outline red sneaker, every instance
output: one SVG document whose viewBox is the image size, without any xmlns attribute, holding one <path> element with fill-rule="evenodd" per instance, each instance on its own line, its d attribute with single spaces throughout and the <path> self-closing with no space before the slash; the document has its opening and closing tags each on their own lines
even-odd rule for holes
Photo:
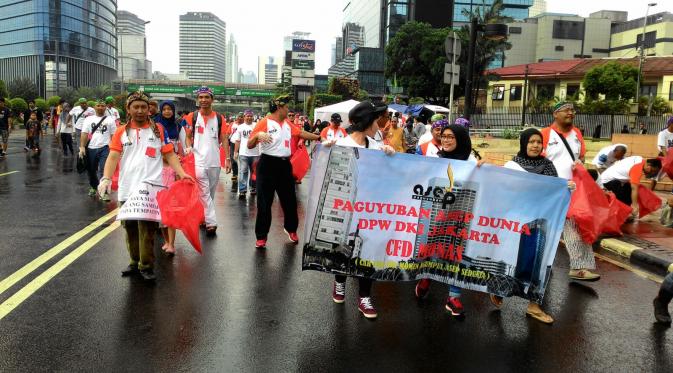
<svg viewBox="0 0 673 373">
<path fill-rule="evenodd" d="M 446 310 L 451 313 L 452 316 L 460 316 L 464 315 L 464 309 L 459 297 L 448 297 L 445 306 Z"/>
<path fill-rule="evenodd" d="M 358 308 L 359 310 L 364 316 L 365 317 L 369 319 L 374 319 L 378 317 L 377 312 L 372 303 L 371 297 L 359 297 L 359 301 Z"/>
<path fill-rule="evenodd" d="M 428 279 L 422 279 L 417 282 L 417 284 L 415 288 L 415 296 L 419 299 L 424 299 L 427 295 L 428 294 L 430 289 L 429 289 L 431 281 Z"/>
<path fill-rule="evenodd" d="M 288 234 L 288 238 L 294 243 L 298 243 L 299 241 L 299 240 L 298 236 L 296 232 L 289 232 L 286 230 L 284 231 Z"/>
<path fill-rule="evenodd" d="M 258 249 L 266 248 L 266 245 L 267 239 L 258 239 L 256 242 L 255 247 Z"/>
<path fill-rule="evenodd" d="M 333 290 L 333 301 L 338 304 L 340 304 L 344 303 L 345 297 L 345 287 L 346 287 L 345 283 L 340 283 L 336 281 L 334 281 Z"/>
</svg>

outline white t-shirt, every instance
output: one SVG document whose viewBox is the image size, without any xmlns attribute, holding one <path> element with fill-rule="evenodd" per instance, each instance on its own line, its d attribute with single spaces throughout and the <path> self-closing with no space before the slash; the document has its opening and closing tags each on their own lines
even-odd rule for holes
<svg viewBox="0 0 673 373">
<path fill-rule="evenodd" d="M 113 107 L 112 108 L 106 107 L 105 115 L 106 115 L 113 118 L 116 122 L 118 125 L 120 122 L 120 115 L 117 109 Z"/>
<path fill-rule="evenodd" d="M 608 168 L 614 164 L 617 160 L 614 155 L 614 151 L 617 146 L 622 146 L 626 148 L 628 147 L 624 144 L 615 144 L 602 148 L 592 161 L 592 164 L 597 167 Z"/>
<path fill-rule="evenodd" d="M 633 166 L 639 164 L 643 162 L 643 158 L 639 156 L 630 156 L 632 157 L 627 157 L 617 162 L 600 175 L 600 184 L 603 185 L 613 180 L 618 180 L 624 182 L 630 181 L 630 176 L 629 174 Z"/>
<path fill-rule="evenodd" d="M 193 144 L 192 148 L 195 158 L 195 166 L 205 168 L 220 168 L 220 150 L 217 115 L 214 111 L 211 116 L 206 119 L 203 114 L 199 114 L 193 130 Z"/>
<path fill-rule="evenodd" d="M 366 147 L 355 142 L 351 136 L 345 136 L 347 137 L 337 139 L 335 144 L 341 146 L 364 148 Z M 370 149 L 379 150 L 381 149 L 377 141 L 370 137 L 367 137 L 367 146 L 366 148 Z"/>
<path fill-rule="evenodd" d="M 63 122 L 68 119 L 67 118 L 67 114 L 64 116 L 64 120 L 61 121 L 59 117 L 58 126 L 58 132 L 61 133 L 68 134 L 72 134 L 74 131 L 73 120 L 75 119 L 71 118 L 69 122 Z"/>
<path fill-rule="evenodd" d="M 239 125 L 235 133 L 231 137 L 231 143 L 240 142 L 239 149 L 239 155 L 249 157 L 259 156 L 259 145 L 252 149 L 248 149 L 247 144 L 249 138 L 256 124 L 255 123 L 248 124 L 244 123 Z"/>
<path fill-rule="evenodd" d="M 658 135 L 657 146 L 661 148 L 667 149 L 673 147 L 673 133 L 669 132 L 668 128 L 665 129 L 661 131 L 660 131 Z"/>
<path fill-rule="evenodd" d="M 116 121 L 113 117 L 105 116 L 105 119 L 101 122 L 102 117 L 95 115 L 85 118 L 81 133 L 92 133 L 87 148 L 92 149 L 98 149 L 109 145 L 112 136 L 116 130 Z M 91 129 L 99 123 L 100 121 L 101 123 L 96 129 L 93 134 Z"/>
<path fill-rule="evenodd" d="M 70 114 L 76 130 L 81 130 L 83 125 L 84 121 L 87 117 L 95 115 L 95 111 L 93 108 L 89 107 L 85 110 L 80 107 L 82 106 L 77 105 L 71 109 Z"/>
<path fill-rule="evenodd" d="M 302 132 L 299 128 L 291 125 L 285 121 L 281 124 L 267 117 L 259 121 L 255 127 L 251 136 L 253 136 L 257 133 L 261 132 L 265 132 L 271 136 L 272 141 L 269 143 L 260 143 L 260 154 L 262 154 L 277 157 L 290 157 L 291 153 L 291 147 L 290 147 L 292 135 L 298 135 Z"/>
<path fill-rule="evenodd" d="M 321 133 L 321 137 L 324 137 L 325 140 L 334 140 L 347 137 L 348 135 L 344 129 L 340 127 L 335 128 L 334 130 L 331 126 L 327 126 Z"/>
<path fill-rule="evenodd" d="M 544 128 L 543 131 L 549 131 L 549 140 L 546 145 L 545 152 L 545 157 L 553 162 L 559 177 L 564 178 L 568 180 L 572 180 L 572 170 L 574 162 L 563 142 L 556 131 L 548 128 Z M 582 143 L 575 130 L 572 130 L 566 138 L 565 138 L 574 155 L 575 159 L 579 159 L 582 148 Z"/>
<path fill-rule="evenodd" d="M 237 130 L 240 125 L 237 123 L 235 122 L 231 124 L 230 131 L 230 136 L 229 140 L 231 144 L 234 144 L 236 142 L 232 139 L 235 134 Z"/>
</svg>

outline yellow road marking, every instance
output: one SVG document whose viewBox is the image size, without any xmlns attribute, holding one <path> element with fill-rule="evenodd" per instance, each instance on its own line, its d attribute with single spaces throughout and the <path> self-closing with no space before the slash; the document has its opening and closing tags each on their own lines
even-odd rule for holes
<svg viewBox="0 0 673 373">
<path fill-rule="evenodd" d="M 0 320 L 1 320 L 28 298 L 78 258 L 89 250 L 100 241 L 121 225 L 120 222 L 116 221 L 109 226 L 102 230 L 64 257 L 51 267 L 46 270 L 0 305 Z"/>
<path fill-rule="evenodd" d="M 8 172 L 0 174 L 0 178 L 2 176 L 4 176 L 20 172 L 21 171 L 12 171 Z"/>
<path fill-rule="evenodd" d="M 83 237 L 102 225 L 117 214 L 118 209 L 115 210 L 100 218 L 78 232 L 77 232 L 58 244 L 18 270 L 8 277 L 0 281 L 0 294 L 1 294 L 15 284 L 20 281 L 26 276 Z"/>
<path fill-rule="evenodd" d="M 639 276 L 650 280 L 660 284 L 663 282 L 663 278 L 659 276 L 638 269 L 628 264 L 624 263 L 618 261 L 597 253 L 594 253 L 594 256 L 600 259 L 608 262 L 619 267 L 627 270 Z"/>
</svg>

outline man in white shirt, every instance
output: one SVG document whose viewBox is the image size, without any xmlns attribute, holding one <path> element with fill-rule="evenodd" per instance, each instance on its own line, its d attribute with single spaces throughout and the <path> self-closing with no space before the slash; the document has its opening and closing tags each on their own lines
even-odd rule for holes
<svg viewBox="0 0 673 373">
<path fill-rule="evenodd" d="M 118 110 L 114 107 L 115 103 L 115 99 L 111 96 L 107 96 L 105 100 L 106 106 L 105 114 L 110 117 L 114 118 L 116 125 L 119 126 L 121 122 L 120 119 L 120 115 Z"/>
<path fill-rule="evenodd" d="M 247 109 L 244 113 L 244 122 L 238 126 L 236 132 L 231 136 L 231 140 L 234 144 L 234 159 L 237 160 L 239 165 L 238 170 L 238 185 L 239 199 L 245 199 L 249 182 L 250 188 L 250 196 L 256 195 L 256 181 L 252 180 L 253 164 L 259 160 L 259 146 L 249 150 L 247 146 L 248 140 L 255 126 L 253 122 L 253 112 Z"/>
<path fill-rule="evenodd" d="M 95 112 L 92 108 L 88 107 L 88 104 L 86 98 L 80 98 L 77 102 L 75 106 L 70 110 L 69 116 L 66 120 L 67 123 L 71 120 L 74 125 L 75 131 L 75 140 L 79 141 L 83 124 L 86 118 L 95 114 Z"/>
<path fill-rule="evenodd" d="M 237 115 L 236 119 L 229 128 L 230 144 L 228 156 L 230 159 L 232 167 L 232 184 L 231 191 L 235 193 L 238 189 L 238 179 L 239 169 L 237 160 L 234 157 L 234 152 L 235 144 L 233 138 L 233 136 L 236 132 L 238 128 L 244 121 L 244 113 L 240 111 Z"/>
<path fill-rule="evenodd" d="M 649 178 L 655 178 L 660 171 L 662 166 L 660 160 L 656 158 L 646 160 L 639 156 L 631 156 L 623 159 L 617 162 L 611 167 L 601 174 L 600 179 L 600 184 L 606 189 L 615 193 L 616 198 L 625 204 L 630 205 L 633 209 L 632 215 L 638 217 L 638 189 L 642 176 Z"/>
<path fill-rule="evenodd" d="M 657 145 L 659 150 L 665 158 L 669 148 L 673 147 L 673 116 L 668 119 L 667 124 L 667 128 L 659 132 L 658 136 Z"/>
<path fill-rule="evenodd" d="M 592 164 L 595 166 L 599 173 L 602 173 L 616 162 L 623 159 L 627 151 L 627 146 L 623 144 L 615 144 L 602 148 L 592 161 Z"/>
<path fill-rule="evenodd" d="M 89 192 L 89 196 L 95 196 L 99 184 L 99 180 L 103 174 L 105 163 L 108 157 L 110 140 L 116 129 L 116 122 L 114 118 L 106 115 L 106 103 L 102 100 L 98 100 L 95 107 L 95 111 L 94 115 L 87 117 L 83 122 L 79 143 L 79 156 L 83 158 L 86 153 L 87 159 L 87 169 L 90 187 Z M 109 201 L 109 196 L 106 194 L 101 196 L 101 201 Z"/>
<path fill-rule="evenodd" d="M 431 118 L 429 124 L 425 124 L 425 129 L 426 129 L 423 135 L 419 138 L 418 145 L 421 145 L 426 143 L 432 141 L 435 137 L 432 133 L 433 124 L 438 121 L 446 118 L 445 117 L 445 116 L 441 114 L 434 114 Z"/>
</svg>

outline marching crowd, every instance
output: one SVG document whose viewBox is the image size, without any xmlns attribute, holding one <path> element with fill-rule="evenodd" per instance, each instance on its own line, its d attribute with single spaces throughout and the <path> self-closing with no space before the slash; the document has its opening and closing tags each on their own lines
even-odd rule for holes
<svg viewBox="0 0 673 373">
<path fill-rule="evenodd" d="M 73 108 L 63 102 L 54 122 L 65 156 L 73 155 L 73 137 L 78 149 L 78 158 L 85 160 L 90 184 L 89 194 L 109 201 L 113 176 L 118 168 L 118 200 L 121 207 L 129 197 L 129 193 L 143 183 L 167 186 L 179 179 L 191 179 L 198 185 L 205 214 L 204 226 L 207 236 L 215 236 L 218 226 L 214 199 L 222 168 L 228 173 L 232 172 L 232 190 L 242 199 L 255 196 L 257 209 L 255 225 L 256 249 L 265 248 L 272 221 L 272 203 L 277 194 L 283 214 L 283 227 L 291 242 L 299 243 L 296 186 L 301 181 L 294 178 L 290 159 L 293 153 L 311 141 L 321 141 L 324 146 L 347 146 L 382 150 L 389 155 L 405 153 L 467 161 L 479 168 L 484 162 L 473 148 L 469 134 L 470 122 L 462 117 L 450 124 L 444 115 L 407 117 L 397 112 L 391 114 L 386 104 L 368 101 L 357 104 L 348 114 L 349 129 L 342 128 L 343 120 L 338 112 L 332 115 L 329 122 L 317 121 L 313 123 L 289 109 L 290 96 L 281 96 L 270 101 L 268 114 L 262 117 L 249 110 L 229 119 L 213 110 L 213 91 L 203 86 L 196 93 L 198 109 L 192 112 L 178 112 L 171 101 L 157 103 L 141 92 L 130 93 L 125 103 L 126 117 L 122 120 L 112 97 L 96 101 L 92 109 L 85 98 L 78 100 Z M 541 130 L 529 128 L 521 132 L 519 152 L 504 167 L 520 171 L 566 179 L 571 192 L 576 187 L 572 180 L 574 169 L 585 162 L 586 147 L 581 132 L 573 123 L 575 108 L 571 102 L 559 102 L 553 109 L 554 122 Z M 606 190 L 614 192 L 616 198 L 633 208 L 633 217 L 638 213 L 638 187 L 643 177 L 657 179 L 662 169 L 661 159 L 636 156 L 626 157 L 627 145 L 615 144 L 601 150 L 591 162 L 596 169 L 595 180 Z M 160 226 L 156 221 L 123 221 L 130 263 L 122 272 L 123 276 L 138 274 L 148 281 L 154 280 L 154 240 Z M 592 247 L 581 239 L 577 224 L 573 219 L 567 219 L 563 228 L 562 240 L 570 259 L 569 279 L 582 281 L 598 281 Z M 667 306 L 673 296 L 673 274 L 668 274 L 654 303 L 656 320 L 670 324 Z M 358 278 L 358 309 L 367 318 L 377 318 L 372 295 L 373 279 Z M 464 315 L 460 288 L 449 285 L 445 308 L 451 316 Z M 34 110 L 28 114 L 26 148 L 39 150 L 39 129 L 32 128 L 42 120 Z M 659 136 L 658 144 L 663 155 L 673 146 L 673 117 Z M 345 301 L 346 276 L 337 275 L 333 281 L 332 298 L 337 304 Z M 175 254 L 175 229 L 162 226 L 163 250 L 168 255 Z M 553 323 L 553 317 L 532 301 L 525 314 L 544 323 Z M 6 151 L 7 133 L 4 127 L 9 113 L 0 99 L 0 132 L 3 141 L 2 152 Z M 195 177 L 189 176 L 182 167 L 180 159 L 190 154 L 194 155 Z M 430 290 L 430 280 L 420 280 L 415 287 L 415 297 L 424 298 Z M 492 295 L 491 302 L 498 308 L 502 306 L 503 299 Z M 220 151 L 225 155 L 222 165 Z"/>
</svg>

